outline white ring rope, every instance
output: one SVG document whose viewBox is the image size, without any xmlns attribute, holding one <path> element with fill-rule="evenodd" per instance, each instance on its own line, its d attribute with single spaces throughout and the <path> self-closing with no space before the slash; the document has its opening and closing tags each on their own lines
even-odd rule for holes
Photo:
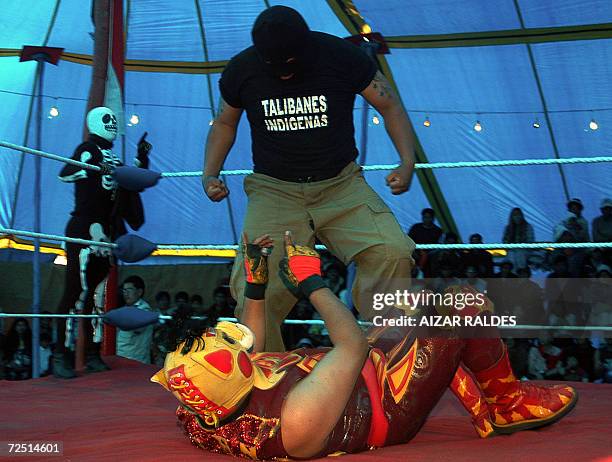
<svg viewBox="0 0 612 462">
<path fill-rule="evenodd" d="M 458 250 L 481 249 L 529 249 L 582 248 L 612 248 L 612 242 L 601 242 L 557 243 L 544 242 L 540 243 L 514 243 L 510 244 L 504 243 L 462 244 L 417 244 L 415 248 L 425 250 L 431 250 L 454 249 Z M 0 233 L 42 239 L 67 242 L 85 245 L 92 245 L 111 248 L 117 248 L 118 244 L 69 237 L 58 235 L 39 233 L 0 227 Z M 238 250 L 240 246 L 233 244 L 225 244 L 195 245 L 185 244 L 181 245 L 159 244 L 157 248 L 174 250 L 183 249 L 206 250 Z M 324 250 L 327 248 L 322 245 L 316 245 L 317 250 Z"/>
<path fill-rule="evenodd" d="M 461 168 L 500 167 L 515 166 L 548 165 L 612 162 L 612 157 L 608 156 L 597 156 L 591 157 L 551 158 L 529 159 L 497 160 L 471 161 L 424 163 L 417 163 L 414 168 L 418 169 Z M 90 164 L 81 162 L 65 157 L 43 151 L 37 150 L 0 140 L 0 146 L 30 154 L 78 166 L 82 168 L 97 171 L 101 171 L 100 167 Z M 198 177 L 202 176 L 203 171 L 186 171 L 184 172 L 165 172 L 161 173 L 162 178 Z M 362 166 L 363 171 L 384 171 L 396 169 L 398 164 L 378 164 L 376 165 Z M 253 170 L 243 169 L 238 169 L 234 170 L 222 170 L 219 175 L 247 175 L 253 173 Z"/>
<path fill-rule="evenodd" d="M 569 326 L 527 325 L 517 325 L 513 326 L 500 326 L 499 329 L 508 330 L 549 330 L 572 331 L 612 331 L 612 326 Z M 103 318 L 105 315 L 87 314 L 43 314 L 21 313 L 0 313 L 0 318 L 15 318 L 19 317 L 28 318 Z M 286 319 L 282 324 L 293 325 L 325 325 L 324 320 L 308 320 Z M 233 317 L 221 317 L 216 320 L 221 321 L 238 322 L 238 319 Z M 168 320 L 172 319 L 172 316 L 166 315 L 159 315 L 159 319 Z M 369 326 L 374 325 L 370 322 L 362 321 L 358 321 L 360 325 Z M 195 316 L 190 318 L 202 320 L 207 318 L 199 316 Z"/>
</svg>

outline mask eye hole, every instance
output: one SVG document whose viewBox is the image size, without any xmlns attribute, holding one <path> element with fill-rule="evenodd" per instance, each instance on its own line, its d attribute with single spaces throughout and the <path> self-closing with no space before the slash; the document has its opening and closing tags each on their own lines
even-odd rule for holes
<svg viewBox="0 0 612 462">
<path fill-rule="evenodd" d="M 112 117 L 108 114 L 105 114 L 102 119 L 102 120 L 104 124 L 108 124 L 110 122 L 111 118 Z"/>
<path fill-rule="evenodd" d="M 223 339 L 227 342 L 233 345 L 237 343 L 234 339 L 230 337 L 224 332 L 221 333 Z"/>
</svg>

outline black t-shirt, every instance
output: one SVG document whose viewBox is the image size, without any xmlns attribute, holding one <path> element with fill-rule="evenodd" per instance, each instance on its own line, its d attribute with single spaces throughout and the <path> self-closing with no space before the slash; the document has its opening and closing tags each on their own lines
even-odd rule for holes
<svg viewBox="0 0 612 462">
<path fill-rule="evenodd" d="M 441 228 L 434 224 L 430 228 L 426 228 L 422 223 L 417 223 L 412 226 L 409 231 L 408 234 L 413 240 L 416 244 L 438 244 L 443 232 Z"/>
<path fill-rule="evenodd" d="M 224 71 L 219 83 L 221 94 L 228 105 L 246 110 L 251 130 L 254 171 L 278 178 L 334 176 L 358 155 L 354 137 L 353 112 L 355 96 L 366 88 L 372 80 L 378 67 L 360 48 L 345 40 L 325 33 L 312 32 L 312 42 L 308 52 L 310 64 L 302 74 L 287 80 L 282 80 L 271 75 L 260 60 L 254 47 L 249 47 L 231 59 Z"/>
</svg>

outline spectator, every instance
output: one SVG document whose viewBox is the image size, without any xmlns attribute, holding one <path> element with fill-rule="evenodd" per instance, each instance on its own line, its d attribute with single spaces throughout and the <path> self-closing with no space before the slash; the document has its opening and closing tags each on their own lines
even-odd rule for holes
<svg viewBox="0 0 612 462">
<path fill-rule="evenodd" d="M 434 292 L 443 293 L 448 288 L 452 286 L 457 286 L 461 285 L 461 280 L 454 276 L 455 272 L 452 266 L 448 264 L 443 263 L 440 270 L 440 276 L 434 279 L 432 289 Z"/>
<path fill-rule="evenodd" d="M 32 333 L 29 325 L 25 318 L 15 319 L 8 332 L 5 343 L 5 375 L 7 380 L 23 380 L 31 378 L 32 374 Z"/>
<path fill-rule="evenodd" d="M 161 291 L 156 294 L 155 299 L 155 309 L 159 312 L 166 315 L 172 315 L 173 313 L 170 305 L 171 299 L 170 294 L 166 291 Z"/>
<path fill-rule="evenodd" d="M 203 307 L 203 301 L 202 297 L 198 294 L 193 294 L 191 297 L 190 301 L 190 305 L 192 310 L 195 315 L 201 316 L 205 316 L 206 312 L 204 308 Z"/>
<path fill-rule="evenodd" d="M 40 376 L 42 377 L 47 375 L 51 372 L 50 361 L 53 352 L 52 347 L 52 340 L 51 335 L 47 332 L 40 332 L 39 353 L 39 368 Z"/>
<path fill-rule="evenodd" d="M 213 326 L 216 322 L 216 319 L 220 317 L 233 317 L 234 313 L 228 299 L 228 291 L 226 287 L 219 286 L 215 289 L 213 293 L 213 297 L 214 303 L 209 307 L 207 311 L 207 315 L 214 321 Z"/>
<path fill-rule="evenodd" d="M 294 349 L 305 348 L 314 348 L 314 345 L 311 339 L 307 337 L 304 337 L 299 340 L 294 347 Z"/>
<path fill-rule="evenodd" d="M 515 291 L 516 295 L 517 311 L 511 314 L 517 315 L 517 324 L 541 324 L 546 322 L 546 314 L 544 306 L 543 293 L 542 289 L 538 284 L 531 280 L 531 270 L 528 267 L 517 270 L 516 290 Z"/>
<path fill-rule="evenodd" d="M 564 255 L 558 255 L 555 259 L 553 265 L 553 270 L 547 277 L 545 284 L 545 301 L 547 306 L 548 322 L 551 325 L 559 325 L 575 323 L 576 319 L 577 307 L 577 295 L 574 290 L 580 288 L 580 281 L 570 279 L 570 275 L 568 269 L 568 258 Z"/>
<path fill-rule="evenodd" d="M 584 249 L 566 248 L 562 248 L 560 249 L 555 249 L 550 255 L 550 259 L 554 262 L 560 256 L 565 256 L 567 263 L 567 272 L 570 277 L 581 277 L 584 267 L 587 254 Z M 563 225 L 559 224 L 555 229 L 554 240 L 558 243 L 570 243 L 577 242 L 573 233 Z"/>
<path fill-rule="evenodd" d="M 53 318 L 48 318 L 44 317 L 39 319 L 41 336 L 44 332 L 49 335 L 51 340 L 50 341 L 51 346 L 55 345 L 57 341 L 58 337 L 57 328 L 57 324 Z M 51 312 L 47 311 L 42 311 L 41 314 L 52 314 Z"/>
<path fill-rule="evenodd" d="M 534 378 L 539 380 L 543 379 L 550 380 L 561 380 L 565 373 L 562 362 L 562 350 L 553 344 L 551 336 L 545 332 L 540 340 L 540 347 L 533 346 L 529 352 L 528 366 L 529 374 Z"/>
<path fill-rule="evenodd" d="M 518 295 L 516 292 L 517 275 L 512 271 L 514 267 L 513 263 L 509 260 L 503 260 L 500 265 L 500 272 L 496 273 L 492 279 L 488 282 L 488 296 L 494 304 L 495 314 L 506 315 L 513 315 L 516 313 L 513 312 L 518 304 Z"/>
<path fill-rule="evenodd" d="M 473 266 L 468 266 L 466 269 L 466 278 L 462 282 L 462 284 L 470 286 L 476 290 L 481 293 L 486 293 L 487 288 L 487 284 L 484 280 L 479 278 L 479 273 L 477 267 Z"/>
<path fill-rule="evenodd" d="M 532 225 L 527 222 L 521 209 L 517 207 L 512 209 L 510 214 L 508 223 L 504 230 L 503 239 L 503 243 L 533 243 L 535 239 L 534 231 Z M 528 262 L 531 251 L 528 249 L 512 249 L 508 251 L 507 257 L 513 264 L 515 268 L 523 268 L 528 266 Z"/>
<path fill-rule="evenodd" d="M 434 244 L 439 242 L 444 231 L 434 223 L 435 217 L 435 213 L 433 209 L 429 208 L 426 208 L 421 211 L 422 221 L 423 222 L 414 224 L 409 230 L 408 234 L 416 244 Z"/>
<path fill-rule="evenodd" d="M 567 203 L 567 210 L 570 214 L 565 219 L 560 222 L 554 230 L 553 234 L 557 234 L 557 228 L 566 228 L 572 235 L 575 242 L 589 242 L 590 240 L 588 228 L 588 222 L 582 216 L 583 205 L 580 199 L 574 198 Z"/>
<path fill-rule="evenodd" d="M 493 259 L 491 254 L 487 251 L 483 249 L 471 249 L 462 253 L 462 263 L 464 268 L 471 266 L 476 268 L 479 277 L 485 278 L 489 278 L 493 276 Z M 471 235 L 469 240 L 470 244 L 482 244 L 483 240 L 480 234 L 476 233 Z"/>
<path fill-rule="evenodd" d="M 600 207 L 601 215 L 595 218 L 592 223 L 593 241 L 596 242 L 612 242 L 612 199 L 606 198 L 601 201 Z M 612 266 L 612 249 L 609 248 L 604 250 L 605 263 Z"/>
<path fill-rule="evenodd" d="M 587 382 L 589 381 L 587 372 L 582 368 L 580 366 L 576 357 L 574 356 L 570 356 L 566 358 L 564 370 L 563 380 L 568 381 L 574 381 Z"/>
<path fill-rule="evenodd" d="M 343 273 L 343 269 L 340 265 L 336 264 L 332 264 L 325 270 L 324 274 L 323 279 L 326 284 L 335 295 L 339 296 L 341 291 L 345 288 L 345 280 L 341 273 Z"/>
<path fill-rule="evenodd" d="M 590 324 L 594 325 L 605 326 L 612 325 L 612 270 L 609 266 L 601 264 L 597 268 L 596 280 L 594 280 L 591 288 L 592 302 L 590 317 Z"/>
<path fill-rule="evenodd" d="M 150 325 L 130 331 L 117 330 L 116 349 L 117 355 L 123 357 L 141 362 L 147 364 L 151 364 L 151 352 L 154 328 L 154 325 Z M 130 306 L 147 311 L 154 311 L 147 302 L 142 299 L 145 291 L 145 285 L 143 280 L 138 276 L 131 276 L 126 278 L 122 285 L 122 291 L 126 306 Z"/>
<path fill-rule="evenodd" d="M 531 346 L 528 339 L 518 338 L 508 338 L 504 340 L 508 349 L 509 359 L 516 377 L 520 379 L 528 378 L 529 374 L 528 372 L 529 354 Z"/>
<path fill-rule="evenodd" d="M 509 260 L 505 260 L 501 262 L 500 267 L 500 272 L 496 273 L 495 276 L 497 278 L 518 278 L 517 274 L 513 272 L 514 266 L 514 264 Z"/>
<path fill-rule="evenodd" d="M 429 253 L 427 259 L 427 264 L 425 270 L 425 274 L 426 278 L 433 278 L 441 276 L 441 270 L 443 266 L 448 269 L 450 268 L 454 277 L 463 274 L 462 265 L 461 252 L 454 250 L 437 250 Z M 452 232 L 446 232 L 444 239 L 444 244 L 458 244 L 458 235 Z"/>
<path fill-rule="evenodd" d="M 175 293 L 173 311 L 175 312 L 179 310 L 184 310 L 189 308 L 189 296 L 186 292 L 182 291 Z"/>
<path fill-rule="evenodd" d="M 600 207 L 601 215 L 595 218 L 592 223 L 593 242 L 612 242 L 612 199 L 606 198 L 601 201 Z"/>
</svg>

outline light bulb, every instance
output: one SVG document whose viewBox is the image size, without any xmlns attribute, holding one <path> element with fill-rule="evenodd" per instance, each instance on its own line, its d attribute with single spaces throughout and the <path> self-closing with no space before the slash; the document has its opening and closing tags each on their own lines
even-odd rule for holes
<svg viewBox="0 0 612 462">
<path fill-rule="evenodd" d="M 49 113 L 49 118 L 53 118 L 59 116 L 59 109 L 55 106 L 54 106 L 50 108 Z"/>
<path fill-rule="evenodd" d="M 475 131 L 480 132 L 484 129 L 483 128 L 479 121 L 476 121 L 476 122 L 473 128 Z"/>
<path fill-rule="evenodd" d="M 532 127 L 537 129 L 541 126 L 538 120 L 536 119 L 533 123 Z"/>
<path fill-rule="evenodd" d="M 380 124 L 380 120 L 378 116 L 377 117 L 376 115 L 372 117 L 372 122 L 376 125 Z"/>
<path fill-rule="evenodd" d="M 430 127 L 431 125 L 431 123 L 428 117 L 427 116 L 423 123 L 424 126 L 426 127 Z"/>
<path fill-rule="evenodd" d="M 593 119 L 592 119 L 589 124 L 589 128 L 592 130 L 596 130 L 600 127 L 598 127 L 598 123 Z"/>
<path fill-rule="evenodd" d="M 130 125 L 137 125 L 140 121 L 139 116 L 136 114 L 132 114 L 129 119 Z"/>
<path fill-rule="evenodd" d="M 214 124 L 214 120 L 210 120 L 209 123 L 210 127 L 211 126 Z"/>
</svg>

